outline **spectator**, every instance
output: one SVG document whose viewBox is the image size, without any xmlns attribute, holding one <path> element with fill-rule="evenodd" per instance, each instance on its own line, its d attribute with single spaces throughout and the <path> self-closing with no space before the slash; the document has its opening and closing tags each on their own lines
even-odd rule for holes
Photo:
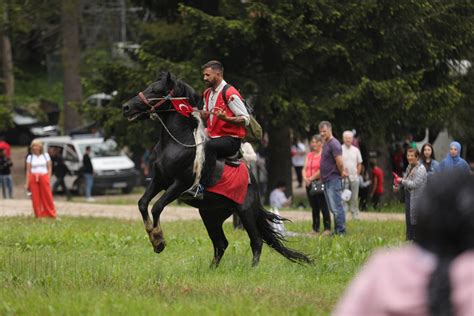
<svg viewBox="0 0 474 316">
<path fill-rule="evenodd" d="M 397 249 L 379 251 L 372 256 L 359 274 L 352 282 L 339 302 L 333 314 L 335 316 L 344 315 L 375 315 L 382 316 L 421 315 L 452 315 L 467 316 L 474 315 L 474 211 L 474 178 L 458 170 L 453 172 L 434 173 L 431 177 L 417 207 L 418 223 L 415 231 L 416 243 L 403 246 Z"/>
<path fill-rule="evenodd" d="M 291 205 L 292 197 L 286 197 L 285 193 L 286 189 L 286 183 L 282 181 L 278 182 L 274 190 L 271 192 L 270 197 L 270 205 L 271 207 L 276 209 L 280 209 L 283 207 L 287 207 Z"/>
<path fill-rule="evenodd" d="M 439 162 L 435 160 L 435 155 L 433 147 L 430 143 L 426 143 L 422 146 L 421 151 L 421 155 L 420 162 L 422 163 L 426 170 L 428 174 L 433 173 L 435 169 L 437 169 Z"/>
<path fill-rule="evenodd" d="M 366 167 L 369 164 L 365 163 L 364 163 L 361 168 L 361 173 L 359 176 L 359 190 L 360 206 L 360 210 L 363 211 L 367 211 L 368 207 L 368 202 L 369 190 L 372 183 L 370 171 L 370 168 Z"/>
<path fill-rule="evenodd" d="M 435 171 L 442 171 L 446 170 L 459 169 L 464 171 L 470 174 L 470 168 L 468 163 L 464 159 L 460 157 L 461 151 L 461 144 L 455 141 L 450 144 L 450 150 L 445 159 L 441 161 L 438 167 Z"/>
<path fill-rule="evenodd" d="M 35 140 L 31 143 L 31 154 L 26 157 L 26 181 L 25 188 L 31 192 L 32 201 L 34 213 L 37 218 L 46 217 L 56 218 L 56 211 L 54 206 L 50 183 L 50 179 L 52 172 L 52 166 L 51 159 L 48 153 L 43 153 L 43 147 L 42 142 Z"/>
<path fill-rule="evenodd" d="M 66 196 L 67 200 L 71 200 L 71 194 L 67 187 L 65 183 L 65 175 L 73 175 L 65 163 L 59 148 L 58 147 L 51 158 L 52 159 L 53 173 L 57 179 L 53 185 L 53 190 L 52 188 L 53 193 L 57 191 L 60 186 Z"/>
<path fill-rule="evenodd" d="M 399 175 L 400 177 L 403 173 L 404 167 L 404 151 L 401 145 L 396 143 L 395 148 L 395 152 L 393 153 L 392 160 L 392 171 Z"/>
<path fill-rule="evenodd" d="M 12 199 L 13 197 L 13 183 L 11 173 L 11 168 L 13 164 L 10 159 L 6 156 L 4 148 L 0 148 L 0 184 L 2 188 L 2 192 L 4 200 L 5 199 L 7 198 Z"/>
<path fill-rule="evenodd" d="M 426 169 L 419 160 L 419 153 L 417 149 L 409 148 L 407 152 L 407 159 L 409 163 L 404 178 L 396 177 L 394 180 L 395 184 L 394 188 L 397 193 L 400 185 L 404 186 L 405 192 L 405 204 L 406 226 L 406 240 L 414 240 L 414 228 L 417 223 L 416 205 L 421 195 L 423 189 L 426 183 L 427 175 Z"/>
<path fill-rule="evenodd" d="M 372 170 L 372 188 L 371 192 L 372 200 L 373 207 L 375 211 L 379 210 L 379 205 L 382 194 L 383 195 L 384 191 L 383 187 L 384 179 L 384 174 L 381 168 L 377 166 L 376 160 L 374 160 L 370 162 L 370 166 Z"/>
<path fill-rule="evenodd" d="M 345 131 L 343 134 L 343 139 L 342 154 L 344 167 L 345 171 L 348 175 L 349 188 L 348 189 L 352 192 L 350 201 L 344 202 L 344 208 L 347 213 L 349 210 L 352 215 L 352 219 L 357 220 L 359 219 L 359 175 L 361 174 L 362 164 L 362 158 L 360 150 L 355 146 L 352 145 L 353 141 L 353 131 Z"/>
<path fill-rule="evenodd" d="M 91 147 L 87 146 L 85 150 L 85 153 L 83 157 L 83 172 L 85 183 L 85 193 L 86 201 L 89 202 L 94 202 L 95 200 L 92 196 L 92 192 L 94 177 L 94 172 L 90 157 L 91 151 Z"/>
<path fill-rule="evenodd" d="M 319 125 L 320 134 L 325 142 L 323 148 L 320 171 L 322 180 L 325 187 L 325 196 L 329 209 L 334 213 L 335 230 L 335 234 L 340 235 L 344 235 L 346 231 L 345 222 L 345 215 L 343 207 L 341 194 L 342 190 L 341 176 L 348 176 L 344 169 L 342 154 L 342 148 L 340 143 L 337 139 L 333 137 L 331 123 L 327 121 L 322 121 Z"/>
<path fill-rule="evenodd" d="M 6 157 L 9 159 L 11 159 L 11 148 L 8 142 L 5 141 L 5 137 L 4 135 L 0 135 L 0 149 L 3 149 Z"/>
<path fill-rule="evenodd" d="M 313 221 L 312 226 L 312 233 L 317 235 L 320 231 L 320 212 L 322 213 L 324 230 L 323 235 L 330 235 L 331 224 L 331 220 L 324 193 L 311 194 L 310 190 L 312 181 L 321 181 L 320 172 L 320 165 L 323 141 L 320 135 L 314 135 L 311 140 L 310 146 L 311 150 L 307 155 L 305 160 L 302 177 L 303 176 L 306 189 L 307 197 L 312 209 L 312 217 Z"/>
<path fill-rule="evenodd" d="M 306 152 L 306 146 L 299 140 L 295 138 L 293 142 L 293 144 L 291 148 L 291 156 L 292 164 L 294 168 L 297 178 L 298 184 L 298 188 L 301 188 L 303 183 L 302 170 L 304 165 Z"/>
<path fill-rule="evenodd" d="M 141 169 L 143 174 L 144 179 L 149 178 L 150 172 L 150 159 L 153 148 L 151 149 L 147 149 L 149 148 L 145 149 L 144 153 L 141 159 L 140 166 Z"/>
</svg>

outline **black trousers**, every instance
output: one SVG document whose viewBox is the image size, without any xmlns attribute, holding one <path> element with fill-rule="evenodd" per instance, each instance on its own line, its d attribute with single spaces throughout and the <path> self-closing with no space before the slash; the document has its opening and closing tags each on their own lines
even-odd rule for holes
<svg viewBox="0 0 474 316">
<path fill-rule="evenodd" d="M 294 168 L 297 178 L 298 183 L 298 187 L 301 187 L 302 185 L 303 179 L 302 175 L 302 171 L 303 167 L 301 166 L 294 166 Z"/>
<path fill-rule="evenodd" d="M 53 190 L 52 188 L 53 193 L 57 191 L 59 187 L 61 187 L 63 191 L 66 195 L 69 200 L 71 198 L 71 194 L 69 190 L 67 188 L 65 184 L 65 182 L 64 177 L 57 177 L 57 178 L 54 184 L 53 185 Z"/>
<path fill-rule="evenodd" d="M 381 194 L 375 193 L 374 193 L 372 197 L 372 200 L 374 211 L 380 211 L 379 208 L 379 204 L 381 196 Z"/>
<path fill-rule="evenodd" d="M 223 158 L 234 155 L 240 148 L 241 144 L 241 139 L 229 136 L 224 136 L 217 138 L 210 138 L 205 144 L 205 161 L 204 165 L 200 183 L 205 187 L 208 187 L 211 182 L 212 177 L 216 164 L 216 160 L 219 158 Z"/>
<path fill-rule="evenodd" d="M 313 231 L 318 232 L 320 231 L 320 213 L 322 213 L 324 230 L 331 230 L 331 218 L 325 197 L 324 193 L 320 194 L 310 195 L 309 192 L 310 187 L 306 187 L 306 191 L 308 200 L 312 209 L 312 214 L 313 222 L 312 227 Z"/>
<path fill-rule="evenodd" d="M 410 192 L 406 190 L 405 191 L 405 209 L 406 229 L 406 240 L 409 241 L 414 241 L 414 225 L 412 225 L 411 220 L 410 201 Z"/>
</svg>

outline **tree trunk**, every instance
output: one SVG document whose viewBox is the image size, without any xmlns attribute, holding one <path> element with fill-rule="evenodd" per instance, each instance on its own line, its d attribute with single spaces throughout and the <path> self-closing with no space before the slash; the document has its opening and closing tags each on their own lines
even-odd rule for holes
<svg viewBox="0 0 474 316">
<path fill-rule="evenodd" d="M 10 39 L 6 29 L 2 28 L 0 31 L 0 36 L 1 44 L 0 42 L 1 52 L 0 54 L 2 59 L 1 62 L 3 78 L 2 79 L 4 88 L 4 92 L 6 99 L 7 104 L 11 105 L 13 100 L 14 94 L 14 78 L 13 63 L 11 45 Z M 7 25 L 8 21 L 8 18 L 5 11 L 4 16 L 4 25 Z"/>
<path fill-rule="evenodd" d="M 292 195 L 292 186 L 291 179 L 292 181 L 291 164 L 291 143 L 290 128 L 287 126 L 270 126 L 269 131 L 269 150 L 268 185 L 268 194 L 273 190 L 279 181 L 284 181 L 287 186 L 286 196 Z"/>
<path fill-rule="evenodd" d="M 76 108 L 82 100 L 82 89 L 79 71 L 80 65 L 80 50 L 79 35 L 80 13 L 80 0 L 62 0 L 62 19 L 61 23 L 63 48 L 62 47 L 64 95 L 64 110 L 63 114 L 64 124 L 64 131 L 67 133 L 81 125 L 81 119 Z"/>
</svg>

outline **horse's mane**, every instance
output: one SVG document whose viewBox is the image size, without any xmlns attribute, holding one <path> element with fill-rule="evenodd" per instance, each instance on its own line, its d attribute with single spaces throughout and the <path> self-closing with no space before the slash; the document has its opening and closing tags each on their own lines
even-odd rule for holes
<svg viewBox="0 0 474 316">
<path fill-rule="evenodd" d="M 197 107 L 200 99 L 200 96 L 191 86 L 181 79 L 172 74 L 171 73 L 171 78 L 175 85 L 175 95 L 177 96 L 190 98 L 189 99 L 190 102 L 193 107 Z M 168 76 L 168 72 L 161 72 L 160 79 L 162 81 L 166 80 L 167 76 Z"/>
</svg>

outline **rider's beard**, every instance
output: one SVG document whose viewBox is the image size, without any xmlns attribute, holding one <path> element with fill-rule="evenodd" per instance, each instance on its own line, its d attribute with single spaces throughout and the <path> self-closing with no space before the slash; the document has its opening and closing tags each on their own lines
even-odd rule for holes
<svg viewBox="0 0 474 316">
<path fill-rule="evenodd" d="M 205 81 L 205 85 L 208 87 L 213 87 L 213 83 L 211 81 L 205 80 L 203 81 Z"/>
</svg>

